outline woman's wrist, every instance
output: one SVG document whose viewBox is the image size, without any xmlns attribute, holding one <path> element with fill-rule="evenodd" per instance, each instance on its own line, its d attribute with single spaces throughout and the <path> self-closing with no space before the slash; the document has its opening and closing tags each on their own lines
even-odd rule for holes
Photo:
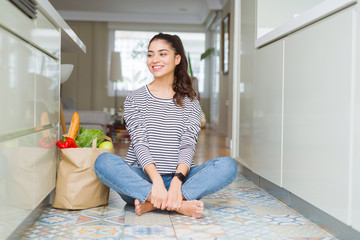
<svg viewBox="0 0 360 240">
<path fill-rule="evenodd" d="M 170 185 L 176 187 L 181 187 L 183 183 L 176 177 L 174 177 L 171 182 Z"/>
<path fill-rule="evenodd" d="M 159 176 L 154 176 L 151 180 L 153 184 L 163 184 L 164 183 L 162 178 L 161 175 L 157 175 Z"/>
</svg>

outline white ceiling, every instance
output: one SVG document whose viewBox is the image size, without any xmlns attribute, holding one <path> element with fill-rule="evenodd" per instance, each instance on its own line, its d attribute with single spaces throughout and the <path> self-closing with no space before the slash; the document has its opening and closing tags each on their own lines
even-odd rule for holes
<svg viewBox="0 0 360 240">
<path fill-rule="evenodd" d="M 190 24 L 203 24 L 212 11 L 221 10 L 228 0 L 48 0 L 65 20 L 97 21 L 116 22 L 157 23 Z"/>
</svg>

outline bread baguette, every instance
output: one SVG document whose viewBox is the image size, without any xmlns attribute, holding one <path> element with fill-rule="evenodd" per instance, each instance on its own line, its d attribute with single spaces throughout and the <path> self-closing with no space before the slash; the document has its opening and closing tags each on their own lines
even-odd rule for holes
<svg viewBox="0 0 360 240">
<path fill-rule="evenodd" d="M 69 137 L 75 140 L 78 134 L 79 128 L 79 114 L 76 112 L 74 112 L 72 118 L 68 133 L 68 137 Z"/>
<path fill-rule="evenodd" d="M 49 112 L 42 112 L 40 116 L 40 125 L 43 126 L 50 124 L 48 113 Z M 49 137 L 51 133 L 52 132 L 48 129 L 46 130 L 45 130 L 41 132 L 43 138 L 44 137 Z"/>
</svg>

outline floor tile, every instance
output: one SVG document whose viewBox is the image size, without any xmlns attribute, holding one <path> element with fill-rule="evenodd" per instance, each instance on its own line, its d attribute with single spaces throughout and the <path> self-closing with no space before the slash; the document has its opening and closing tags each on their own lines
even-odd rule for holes
<svg viewBox="0 0 360 240">
<path fill-rule="evenodd" d="M 192 225 L 180 225 L 175 228 L 176 235 L 178 239 L 224 239 L 228 238 L 228 236 L 221 225 L 215 225 L 211 224 L 207 225 L 202 225 L 194 224 Z"/>
<path fill-rule="evenodd" d="M 171 221 L 175 229 L 180 226 L 197 225 L 201 226 L 202 225 L 218 225 L 218 221 L 217 220 L 212 214 L 209 210 L 205 210 L 203 216 L 200 218 L 195 218 L 182 215 L 176 213 L 171 215 Z"/>
<path fill-rule="evenodd" d="M 232 224 L 227 224 L 223 226 L 225 231 L 231 239 L 249 239 L 253 238 L 260 239 L 277 239 L 281 238 L 274 230 L 265 225 L 253 224 L 246 225 Z"/>
<path fill-rule="evenodd" d="M 221 191 L 223 192 L 219 192 L 209 195 L 208 197 L 207 195 L 205 199 L 229 199 L 233 197 L 232 193 L 228 191 Z"/>
<path fill-rule="evenodd" d="M 74 226 L 70 225 L 62 225 L 64 226 L 59 225 L 48 227 L 50 226 L 37 225 L 33 225 L 33 227 L 27 231 L 25 232 L 23 240 L 24 239 L 69 239 L 74 229 Z"/>
<path fill-rule="evenodd" d="M 306 219 L 305 219 L 299 216 L 289 215 L 272 215 L 268 214 L 261 217 L 262 221 L 267 224 L 285 226 L 301 226 L 309 223 L 308 222 Z"/>
<path fill-rule="evenodd" d="M 57 225 L 74 225 L 77 221 L 79 213 L 80 212 L 73 212 L 61 210 L 49 209 L 48 211 L 39 218 L 38 223 L 40 225 L 48 226 Z"/>
<path fill-rule="evenodd" d="M 319 238 L 332 237 L 327 233 L 317 226 L 312 224 L 308 224 L 304 225 L 297 226 L 291 225 L 284 225 L 286 226 L 278 225 L 268 225 L 269 227 L 275 231 L 278 235 L 282 237 L 302 239 L 307 238 L 312 238 L 314 239 Z"/>
<path fill-rule="evenodd" d="M 78 226 L 80 227 L 75 227 L 70 237 L 72 238 L 76 238 L 80 237 L 85 238 L 113 238 L 119 238 L 123 235 L 124 227 L 122 226 Z"/>
<path fill-rule="evenodd" d="M 244 206 L 244 205 L 241 201 L 237 199 L 227 198 L 205 198 L 201 200 L 204 202 L 205 206 L 210 207 L 216 207 L 223 206 L 227 207 L 234 206 Z"/>
<path fill-rule="evenodd" d="M 172 224 L 171 220 L 169 216 L 168 212 L 162 211 L 154 211 L 156 212 L 147 213 L 140 216 L 138 216 L 135 214 L 127 214 L 125 217 L 125 225 L 128 226 L 134 226 L 138 225 L 145 226 L 171 226 Z"/>
<path fill-rule="evenodd" d="M 130 238 L 137 238 L 148 239 L 152 237 L 157 237 L 157 239 L 170 238 L 175 238 L 176 240 L 176 236 L 174 230 L 172 226 L 149 226 L 135 225 L 137 226 L 129 225 L 125 225 L 123 238 L 125 239 Z"/>
<path fill-rule="evenodd" d="M 222 217 L 230 216 L 230 215 L 234 216 L 249 217 L 255 218 L 258 216 L 256 215 L 255 215 L 253 211 L 246 206 L 239 206 L 229 207 L 225 207 L 221 206 L 223 207 L 215 207 L 211 209 L 213 214 L 214 215 L 221 218 Z"/>
<path fill-rule="evenodd" d="M 296 212 L 289 208 L 284 205 L 266 206 L 252 205 L 248 205 L 249 209 L 251 209 L 256 215 L 260 216 L 269 215 L 267 214 L 280 215 L 293 215 L 298 216 L 298 214 Z"/>
<path fill-rule="evenodd" d="M 263 222 L 257 217 L 250 217 L 235 215 L 231 215 L 221 216 L 217 215 L 216 217 L 219 223 L 223 226 L 230 225 L 234 225 L 234 224 L 239 226 L 240 225 L 256 225 L 256 223 L 259 227 L 264 226 Z"/>
</svg>

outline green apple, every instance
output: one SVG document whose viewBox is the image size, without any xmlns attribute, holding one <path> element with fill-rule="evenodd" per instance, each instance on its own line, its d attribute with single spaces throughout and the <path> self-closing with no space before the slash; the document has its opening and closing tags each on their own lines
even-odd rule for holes
<svg viewBox="0 0 360 240">
<path fill-rule="evenodd" d="M 112 142 L 108 141 L 106 141 L 102 142 L 99 146 L 99 148 L 108 149 L 113 149 L 114 148 Z"/>
</svg>

